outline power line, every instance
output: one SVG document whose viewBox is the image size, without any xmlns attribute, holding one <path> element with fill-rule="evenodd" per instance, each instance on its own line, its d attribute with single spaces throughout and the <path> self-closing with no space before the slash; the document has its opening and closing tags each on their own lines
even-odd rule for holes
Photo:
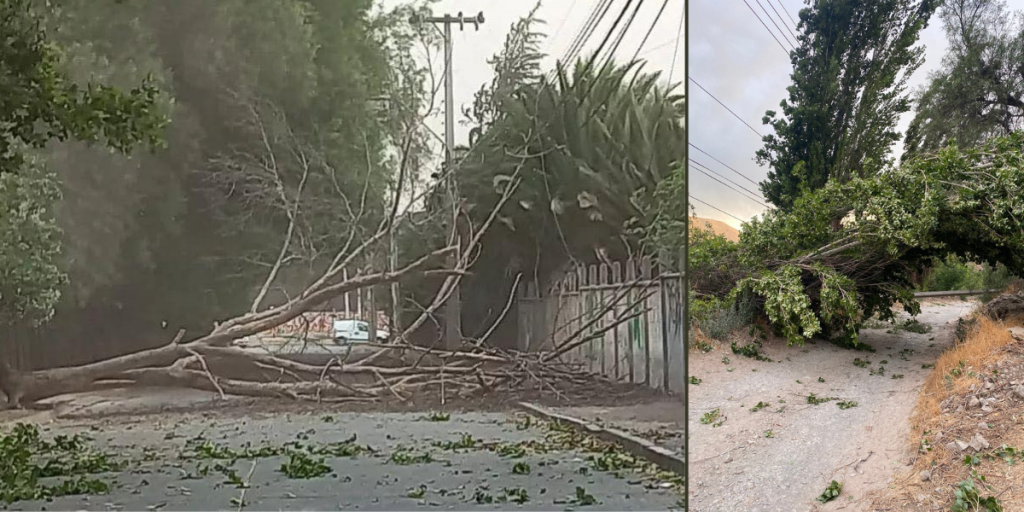
<svg viewBox="0 0 1024 512">
<path fill-rule="evenodd" d="M 572 12 L 578 1 L 579 0 L 573 0 L 568 10 L 566 15 L 561 22 L 551 37 L 551 39 L 553 42 L 564 27 L 566 23 L 571 16 Z"/>
<path fill-rule="evenodd" d="M 686 16 L 686 8 L 684 3 L 684 9 L 681 15 L 677 29 L 677 33 L 670 70 L 668 78 L 669 87 L 671 87 L 673 75 L 679 48 L 679 42 L 682 38 L 684 23 Z M 690 101 L 688 97 L 686 101 Z"/>
<path fill-rule="evenodd" d="M 776 23 L 774 18 L 770 14 L 760 1 L 761 0 L 755 0 L 765 13 L 769 19 L 777 29 L 784 39 L 790 44 L 791 48 L 795 49 L 794 44 L 786 36 L 782 28 Z"/>
<path fill-rule="evenodd" d="M 692 77 L 688 77 L 690 81 L 691 81 L 695 84 L 722 106 L 727 110 L 735 117 L 739 120 L 760 137 L 764 137 L 759 132 L 750 125 L 723 103 L 719 100 L 702 86 Z"/>
<path fill-rule="evenodd" d="M 711 208 L 731 217 L 741 222 L 747 222 L 742 219 L 710 204 L 695 197 L 691 194 L 689 196 L 691 199 L 701 203 Z"/>
<path fill-rule="evenodd" d="M 759 184 L 743 174 L 708 153 L 693 144 L 688 142 L 689 145 L 717 162 L 753 184 L 759 186 Z"/>
<path fill-rule="evenodd" d="M 581 76 L 584 76 L 591 71 L 593 65 L 598 59 L 604 48 L 622 20 L 631 5 L 633 0 L 628 0 L 605 35 L 597 49 L 586 62 Z M 593 83 L 579 101 L 581 105 L 583 101 L 588 95 L 593 86 Z M 603 72 L 607 62 L 598 70 L 598 76 Z"/>
<path fill-rule="evenodd" d="M 614 21 L 608 32 L 590 59 L 588 59 L 580 76 L 585 79 L 587 74 L 591 71 L 593 64 L 598 60 L 599 56 L 627 12 L 633 0 L 627 0 L 626 4 Z M 597 84 L 599 78 L 605 71 L 611 60 L 609 59 L 602 64 L 597 73 L 590 82 L 583 94 L 578 100 L 578 105 L 583 105 Z M 588 124 L 593 117 L 597 114 L 599 108 L 594 108 L 583 124 L 584 126 Z M 609 96 L 615 91 L 609 90 Z M 623 30 L 628 30 L 628 23 Z"/>
<path fill-rule="evenodd" d="M 568 63 L 575 58 L 585 43 L 592 35 L 594 31 L 607 13 L 611 6 L 612 0 L 600 0 L 594 7 L 584 24 L 577 33 L 574 39 L 562 57 L 563 62 Z"/>
<path fill-rule="evenodd" d="M 708 177 L 717 182 L 741 196 L 747 199 L 757 203 L 766 208 L 767 206 L 759 201 L 750 197 L 736 189 L 730 186 L 724 182 L 716 178 L 707 172 L 704 171 L 699 168 L 694 168 L 694 169 Z"/>
<path fill-rule="evenodd" d="M 794 41 L 797 41 L 797 37 L 788 24 L 785 24 L 783 18 L 779 12 L 772 3 L 771 0 L 766 0 L 766 1 L 779 18 L 782 23 L 787 29 L 793 37 Z M 782 6 L 781 0 L 776 1 Z"/>
<path fill-rule="evenodd" d="M 604 65 L 602 65 L 602 69 L 610 63 L 613 59 L 615 54 L 620 46 L 625 35 L 633 23 L 639 11 L 642 7 L 644 0 L 639 0 L 636 7 L 625 24 L 616 37 L 609 51 L 608 51 Z"/>
<path fill-rule="evenodd" d="M 759 21 L 762 25 L 772 36 L 788 56 L 789 52 L 782 44 L 772 31 L 768 27 L 763 21 L 757 13 L 747 1 L 748 0 L 743 0 L 744 2 Z"/>
<path fill-rule="evenodd" d="M 787 16 L 795 26 L 799 26 L 799 23 L 795 21 L 788 11 L 785 7 L 781 0 L 778 0 L 780 5 L 783 9 L 784 12 L 786 12 Z"/>
<path fill-rule="evenodd" d="M 587 34 L 591 33 L 598 16 L 602 9 L 609 6 L 611 0 L 601 0 L 595 4 L 587 18 L 577 31 L 573 39 L 562 55 L 562 60 L 566 62 L 573 57 L 582 40 Z"/>
<path fill-rule="evenodd" d="M 675 43 L 679 38 L 672 38 L 657 45 L 653 47 L 643 51 L 637 54 L 637 56 L 649 54 L 650 53 L 666 47 Z"/>
<path fill-rule="evenodd" d="M 648 29 L 645 35 L 633 56 L 632 60 L 635 61 L 640 54 L 644 46 L 648 40 L 669 2 L 669 0 L 665 0 L 662 4 L 655 18 Z"/>
<path fill-rule="evenodd" d="M 768 206 L 756 198 L 761 198 L 761 194 L 750 190 L 743 186 L 718 173 L 711 169 L 707 166 L 690 158 L 689 160 L 693 163 L 707 171 L 725 180 L 753 196 L 757 202 L 766 208 L 768 208 Z"/>
</svg>

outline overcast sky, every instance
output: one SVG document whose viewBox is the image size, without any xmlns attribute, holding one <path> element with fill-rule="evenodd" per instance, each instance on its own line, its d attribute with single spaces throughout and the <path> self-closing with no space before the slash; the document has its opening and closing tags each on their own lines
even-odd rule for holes
<svg viewBox="0 0 1024 512">
<path fill-rule="evenodd" d="M 752 12 L 751 6 L 784 46 L 788 46 L 775 24 L 792 40 L 799 10 L 805 6 L 803 0 L 689 0 L 689 40 L 690 76 L 761 134 L 770 130 L 759 121 L 767 109 L 777 110 L 790 82 L 791 66 L 786 52 Z M 700 152 L 692 151 L 691 158 L 747 189 L 763 202 L 755 182 L 763 180 L 767 172 L 753 161 L 755 151 L 761 147 L 760 138 L 707 94 L 690 82 L 690 142 L 747 177 L 742 177 Z M 471 102 L 473 93 L 493 75 L 486 60 L 500 50 L 511 23 L 526 15 L 535 3 L 531 1 L 438 0 L 434 8 L 435 16 L 460 12 L 469 17 L 482 11 L 486 20 L 478 33 L 470 27 L 454 35 L 455 103 L 460 109 Z M 691 195 L 717 209 L 695 202 L 697 214 L 739 227 L 739 219 L 746 220 L 764 211 L 765 207 L 705 175 L 691 170 Z M 538 16 L 547 22 L 548 39 L 542 48 L 549 56 L 549 66 L 564 53 L 599 0 L 548 0 L 541 5 Z M 670 71 L 684 0 L 670 0 L 640 56 L 648 60 L 648 69 L 663 70 L 666 78 Z M 924 83 L 929 71 L 938 67 L 947 45 L 937 16 L 923 33 L 919 44 L 926 46 L 926 62 L 909 81 L 912 88 Z M 662 0 L 646 0 L 616 56 L 623 61 L 631 58 L 662 5 Z M 583 53 L 594 50 L 628 0 L 614 0 L 610 12 L 588 42 Z M 678 83 L 684 79 L 685 54 L 682 39 L 671 80 Z M 456 131 L 457 143 L 466 143 L 468 128 L 460 124 Z M 1024 8 L 1024 0 L 1008 0 L 1012 9 Z M 440 134 L 444 131 L 440 118 L 431 124 Z M 910 113 L 899 123 L 902 132 L 910 121 Z M 728 187 L 740 188 L 727 181 Z"/>
</svg>

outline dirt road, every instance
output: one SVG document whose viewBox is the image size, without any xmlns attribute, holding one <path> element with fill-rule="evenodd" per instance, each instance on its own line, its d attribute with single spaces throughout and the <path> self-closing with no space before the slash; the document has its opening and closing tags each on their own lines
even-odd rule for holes
<svg viewBox="0 0 1024 512">
<path fill-rule="evenodd" d="M 708 354 L 693 354 L 689 372 L 701 382 L 690 387 L 690 511 L 695 512 L 738 510 L 754 512 L 861 511 L 867 506 L 860 500 L 868 491 L 886 486 L 897 468 L 907 466 L 910 454 L 907 450 L 908 419 L 928 371 L 921 365 L 930 364 L 953 342 L 953 329 L 958 318 L 970 312 L 976 303 L 952 299 L 925 303 L 918 320 L 932 329 L 925 334 L 903 331 L 887 333 L 887 328 L 862 330 L 861 339 L 877 352 L 845 350 L 821 341 L 802 347 L 787 347 L 784 342 L 766 343 L 762 353 L 774 361 L 760 361 L 733 354 L 727 345 Z M 560 408 L 560 412 L 637 431 L 661 430 L 679 432 L 685 419 L 685 408 L 675 399 L 659 403 L 607 408 L 588 407 Z M 834 479 L 844 485 L 841 497 L 823 505 L 815 500 Z M 659 442 L 677 450 L 682 448 L 682 437 L 661 437 Z M 706 424 L 700 422 L 704 414 L 718 410 L 718 417 Z M 832 399 L 816 405 L 807 402 L 812 392 L 817 399 Z"/>
<path fill-rule="evenodd" d="M 932 329 L 925 334 L 903 331 L 889 333 L 884 329 L 864 329 L 861 339 L 875 348 L 875 353 L 845 350 L 823 342 L 804 347 L 766 346 L 765 355 L 777 362 L 762 362 L 719 352 L 694 357 L 690 373 L 703 380 L 699 386 L 691 386 L 691 510 L 695 512 L 716 510 L 783 511 L 824 510 L 863 510 L 860 500 L 867 491 L 887 486 L 896 468 L 908 465 L 910 454 L 907 449 L 908 419 L 928 371 L 922 365 L 931 364 L 952 343 L 955 321 L 973 308 L 975 303 L 958 300 L 925 304 L 918 320 Z M 815 501 L 833 479 L 843 484 L 842 496 L 824 505 Z M 721 418 L 710 424 L 701 424 L 701 416 L 718 408 Z M 812 392 L 818 398 L 836 398 L 816 406 L 807 402 Z M 844 409 L 837 404 L 844 401 L 858 404 Z M 723 364 L 722 356 L 729 357 L 731 364 Z"/>
</svg>

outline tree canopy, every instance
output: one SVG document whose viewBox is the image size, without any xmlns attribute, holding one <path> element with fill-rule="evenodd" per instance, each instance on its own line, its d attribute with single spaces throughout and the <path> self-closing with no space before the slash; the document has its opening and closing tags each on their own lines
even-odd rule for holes
<svg viewBox="0 0 1024 512">
<path fill-rule="evenodd" d="M 740 239 L 741 259 L 751 275 L 737 284 L 736 291 L 749 290 L 761 297 L 766 315 L 793 343 L 820 333 L 853 342 L 861 322 L 877 313 L 883 319 L 893 318 L 892 308 L 897 302 L 913 314 L 920 310 L 913 298 L 912 273 L 950 254 L 993 264 L 1002 263 L 1014 274 L 1024 273 L 1024 193 L 1024 134 L 1018 133 L 991 139 L 982 146 L 962 148 L 955 145 L 913 159 L 896 169 L 873 177 L 851 179 L 847 182 L 831 181 L 824 188 L 799 196 L 790 212 L 773 211 L 745 226 Z M 841 230 L 833 230 L 830 221 L 837 212 L 844 219 Z"/>
<path fill-rule="evenodd" d="M 990 137 L 1006 135 L 1024 128 L 1024 11 L 1010 12 L 1005 2 L 997 0 L 947 0 L 939 12 L 949 45 L 940 68 L 930 74 L 928 83 L 917 92 L 915 117 L 906 134 L 904 157 L 909 158 L 918 153 L 936 150 L 955 140 L 961 146 L 978 144 Z"/>
<path fill-rule="evenodd" d="M 6 330 L 18 322 L 41 322 L 51 318 L 67 274 L 58 266 L 62 236 L 53 214 L 61 193 L 56 179 L 34 152 L 55 141 L 97 142 L 125 154 L 138 144 L 160 145 L 165 119 L 155 106 L 157 89 L 147 81 L 126 92 L 103 84 L 89 83 L 83 86 L 71 79 L 64 68 L 64 57 L 47 37 L 39 17 L 28 0 L 11 0 L 0 3 L 0 37 L 5 43 L 0 49 L 0 241 L 0 328 Z"/>
<path fill-rule="evenodd" d="M 911 108 L 910 98 L 905 94 L 907 79 L 923 63 L 923 47 L 915 46 L 939 0 L 816 0 L 800 12 L 798 46 L 791 54 L 793 72 L 787 98 L 780 103 L 781 112 L 767 111 L 762 123 L 772 126 L 775 133 L 763 136 L 764 147 L 756 153 L 756 162 L 770 167 L 766 181 L 762 182 L 761 189 L 768 201 L 780 208 L 789 209 L 803 191 L 819 189 L 831 179 L 842 181 L 873 175 L 885 166 L 892 144 L 900 138 L 895 129 L 899 116 Z"/>
<path fill-rule="evenodd" d="M 506 288 L 519 272 L 544 288 L 571 261 L 595 261 L 601 257 L 623 257 L 640 248 L 633 229 L 645 225 L 650 198 L 658 184 L 680 166 L 685 155 L 684 98 L 673 84 L 666 84 L 662 73 L 645 71 L 643 61 L 599 65 L 596 56 L 560 66 L 554 73 L 546 75 L 537 66 L 543 56 L 538 49 L 542 36 L 535 27 L 540 22 L 530 15 L 513 26 L 502 52 L 493 59 L 495 78 L 482 88 L 470 113 L 474 126 L 473 145 L 465 152 L 457 173 L 462 192 L 475 212 L 488 213 L 512 174 L 518 171 L 522 181 L 482 247 L 482 253 L 467 292 L 482 312 L 499 310 L 507 295 L 495 293 L 495 287 Z"/>
<path fill-rule="evenodd" d="M 364 224 L 380 218 L 385 197 L 393 191 L 397 139 L 423 110 L 425 70 L 413 54 L 433 36 L 407 22 L 417 4 L 384 9 L 375 1 L 286 0 L 66 1 L 25 0 L 5 3 L 4 33 L 27 34 L 25 45 L 6 48 L 2 73 L 12 72 L 20 89 L 40 92 L 34 100 L 4 91 L 0 115 L 19 116 L 25 112 L 16 105 L 54 105 L 50 125 L 31 124 L 40 132 L 25 135 L 55 141 L 36 153 L 38 164 L 52 171 L 52 186 L 33 189 L 57 201 L 46 207 L 61 231 L 46 231 L 52 245 L 30 243 L 67 277 L 66 285 L 51 280 L 44 288 L 61 291 L 57 315 L 38 334 L 50 340 L 75 339 L 76 345 L 87 346 L 92 339 L 124 339 L 133 348 L 165 342 L 178 326 L 199 333 L 216 319 L 248 307 L 287 239 L 290 209 L 298 212 L 297 227 L 278 283 L 271 292 L 278 301 L 326 257 L 322 252 L 358 215 Z M 123 154 L 76 141 L 106 140 L 117 149 L 130 149 L 133 131 L 145 133 L 161 126 L 166 150 Z M 277 160 L 280 180 L 260 183 L 280 187 L 289 207 L 284 209 L 279 194 L 242 194 L 259 177 L 255 172 L 243 179 L 240 162 L 265 171 L 272 153 Z M 38 33 L 5 20 L 29 11 Z M 127 349 L 107 344 L 81 353 L 93 358 Z M 166 114 L 167 126 L 139 116 L 143 108 Z M 421 132 L 414 132 L 410 144 L 413 153 L 426 151 Z M 302 195 L 297 194 L 305 170 L 300 153 L 308 156 L 309 174 Z M 92 327 L 85 341 L 78 333 L 84 320 Z M 20 254 L 14 260 L 45 261 L 45 257 Z M 39 72 L 30 72 L 34 61 L 46 64 Z M 33 231 L 24 225 L 16 229 L 26 237 Z M 418 163 L 409 173 L 412 180 L 420 173 Z"/>
</svg>

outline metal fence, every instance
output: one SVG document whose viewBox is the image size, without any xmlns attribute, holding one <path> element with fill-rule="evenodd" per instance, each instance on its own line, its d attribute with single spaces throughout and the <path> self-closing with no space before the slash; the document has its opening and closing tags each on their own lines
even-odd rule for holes
<svg viewBox="0 0 1024 512">
<path fill-rule="evenodd" d="M 519 333 L 518 348 L 525 351 L 551 350 L 574 345 L 563 357 L 567 360 L 581 364 L 589 370 L 623 382 L 640 383 L 656 388 L 677 391 L 684 390 L 685 338 L 681 273 L 672 271 L 669 267 L 657 265 L 650 258 L 596 265 L 580 266 L 572 270 L 560 281 L 546 290 L 540 290 L 533 284 L 527 284 L 518 296 Z"/>
</svg>

